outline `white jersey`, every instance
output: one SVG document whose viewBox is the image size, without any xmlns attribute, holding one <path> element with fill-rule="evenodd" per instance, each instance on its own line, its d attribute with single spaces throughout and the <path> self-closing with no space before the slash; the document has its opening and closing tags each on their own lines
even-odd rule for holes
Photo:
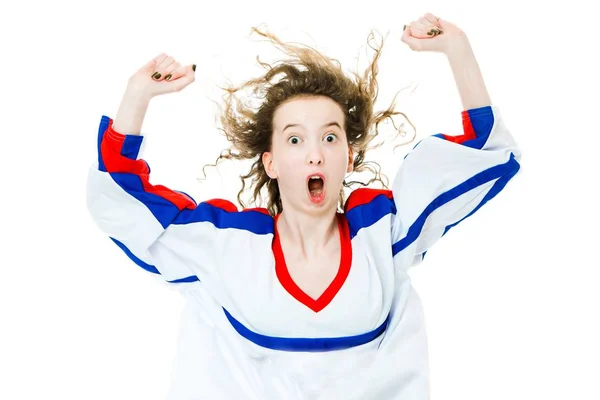
<svg viewBox="0 0 600 400">
<path fill-rule="evenodd" d="M 519 170 L 520 152 L 495 105 L 462 111 L 464 133 L 459 136 L 436 134 L 423 139 L 406 155 L 389 191 L 365 187 L 353 191 L 337 217 L 341 247 L 341 260 L 336 277 L 318 299 L 311 298 L 297 286 L 289 273 L 277 232 L 277 218 L 261 208 L 240 210 L 226 199 L 207 200 L 198 204 L 187 194 L 149 183 L 149 165 L 140 157 L 143 136 L 121 134 L 112 129 L 112 118 L 101 117 L 98 141 L 98 162 L 90 169 L 88 181 L 88 207 L 97 225 L 140 267 L 178 289 L 186 301 L 169 400 L 200 399 L 389 399 L 420 400 L 429 399 L 427 340 L 420 301 L 409 280 L 408 269 L 421 262 L 427 250 L 444 234 L 499 193 Z"/>
</svg>

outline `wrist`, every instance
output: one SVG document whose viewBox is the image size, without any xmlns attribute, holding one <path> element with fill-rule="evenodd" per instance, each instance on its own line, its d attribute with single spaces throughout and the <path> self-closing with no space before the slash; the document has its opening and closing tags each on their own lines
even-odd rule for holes
<svg viewBox="0 0 600 400">
<path fill-rule="evenodd" d="M 444 52 L 449 61 L 459 60 L 465 57 L 473 54 L 472 48 L 468 39 L 465 35 L 463 35 L 451 41 L 448 45 L 448 49 Z"/>
<path fill-rule="evenodd" d="M 148 105 L 153 96 L 145 91 L 138 88 L 134 85 L 129 84 L 124 92 L 122 102 L 125 102 L 133 104 L 138 104 L 144 106 Z"/>
<path fill-rule="evenodd" d="M 113 124 L 113 129 L 117 132 L 124 134 L 140 135 L 144 118 L 150 101 L 152 97 L 146 93 L 138 90 L 132 87 L 128 87 L 125 92 L 122 99 Z"/>
</svg>

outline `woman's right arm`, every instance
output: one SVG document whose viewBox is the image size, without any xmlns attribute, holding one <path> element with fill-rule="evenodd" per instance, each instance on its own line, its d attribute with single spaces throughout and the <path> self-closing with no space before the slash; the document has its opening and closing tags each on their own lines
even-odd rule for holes
<svg viewBox="0 0 600 400">
<path fill-rule="evenodd" d="M 126 132 L 131 135 L 140 135 L 145 115 L 151 99 L 148 95 L 138 90 L 128 88 L 125 92 L 115 118 L 113 125 L 114 130 L 118 132 Z"/>
<path fill-rule="evenodd" d="M 128 84 L 115 118 L 113 126 L 116 131 L 134 135 L 140 135 L 143 122 L 150 100 L 159 95 L 179 91 L 195 81 L 195 65 L 182 66 L 172 57 L 162 53 L 145 65 L 129 78 Z"/>
<path fill-rule="evenodd" d="M 146 270 L 159 275 L 168 282 L 192 282 L 198 280 L 208 283 L 215 279 L 213 271 L 220 262 L 218 249 L 225 233 L 215 222 L 225 213 L 237 212 L 237 208 L 232 204 L 224 209 L 224 201 L 208 201 L 197 205 L 193 199 L 185 194 L 160 185 L 154 185 L 149 182 L 150 170 L 148 163 L 142 157 L 141 150 L 144 137 L 140 132 L 146 110 L 151 99 L 158 94 L 178 91 L 193 81 L 193 66 L 182 67 L 162 56 L 168 63 L 160 65 L 161 58 L 153 60 L 131 77 L 115 119 L 102 115 L 98 132 L 98 160 L 89 170 L 87 184 L 87 204 L 89 212 L 98 228 L 112 239 L 133 261 Z M 161 75 L 160 81 L 151 77 L 156 69 Z M 172 74 L 171 81 L 166 81 L 163 77 Z"/>
</svg>

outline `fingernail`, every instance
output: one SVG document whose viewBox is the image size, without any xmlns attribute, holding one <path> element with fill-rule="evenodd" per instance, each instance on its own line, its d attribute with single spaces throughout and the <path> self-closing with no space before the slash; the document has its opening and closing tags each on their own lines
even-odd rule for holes
<svg viewBox="0 0 600 400">
<path fill-rule="evenodd" d="M 403 27 L 403 31 L 406 30 L 407 25 L 404 25 Z"/>
<path fill-rule="evenodd" d="M 431 35 L 430 36 L 434 34 L 434 31 L 432 30 L 428 32 L 427 31 L 427 35 Z"/>
<path fill-rule="evenodd" d="M 193 64 L 192 68 L 194 72 L 196 69 L 196 64 Z"/>
<path fill-rule="evenodd" d="M 152 78 L 157 79 L 159 79 L 161 76 L 161 74 L 157 72 L 155 72 L 152 76 Z"/>
<path fill-rule="evenodd" d="M 165 80 L 169 80 L 172 76 L 172 74 L 168 74 L 165 78 Z"/>
</svg>

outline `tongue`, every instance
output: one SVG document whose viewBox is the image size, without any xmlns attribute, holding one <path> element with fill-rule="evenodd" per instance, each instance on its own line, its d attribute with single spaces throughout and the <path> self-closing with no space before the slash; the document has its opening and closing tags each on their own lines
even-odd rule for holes
<svg viewBox="0 0 600 400">
<path fill-rule="evenodd" d="M 318 195 L 322 193 L 323 191 L 323 180 L 319 179 L 311 179 L 308 183 L 308 191 L 309 189 L 311 195 Z"/>
<path fill-rule="evenodd" d="M 309 191 L 313 194 L 318 194 L 322 192 L 323 185 L 323 181 L 320 179 L 311 179 L 309 182 Z"/>
</svg>

